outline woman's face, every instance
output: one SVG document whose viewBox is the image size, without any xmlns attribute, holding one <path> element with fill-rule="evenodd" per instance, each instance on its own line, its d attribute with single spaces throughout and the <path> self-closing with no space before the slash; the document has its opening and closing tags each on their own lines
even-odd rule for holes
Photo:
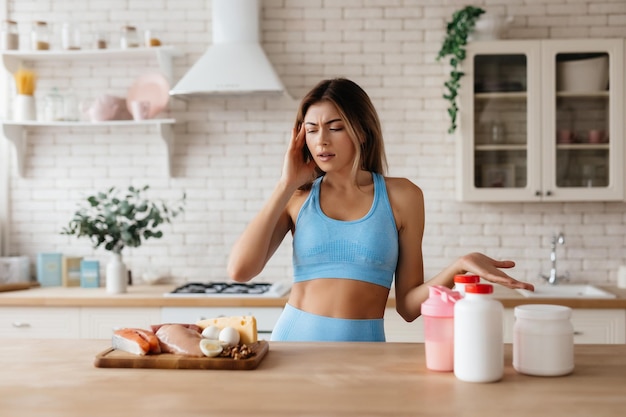
<svg viewBox="0 0 626 417">
<path fill-rule="evenodd" d="M 355 147 L 335 106 L 329 102 L 321 102 L 310 106 L 304 118 L 304 124 L 306 135 L 306 144 L 315 162 L 322 171 L 327 172 L 346 170 L 350 172 L 356 153 Z"/>
</svg>

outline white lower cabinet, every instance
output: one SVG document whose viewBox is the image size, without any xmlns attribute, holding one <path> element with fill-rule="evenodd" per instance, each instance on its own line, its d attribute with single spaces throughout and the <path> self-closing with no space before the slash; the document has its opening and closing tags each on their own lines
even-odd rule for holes
<svg viewBox="0 0 626 417">
<path fill-rule="evenodd" d="M 158 324 L 161 320 L 161 308 L 103 308 L 69 307 L 0 307 L 0 338 L 75 338 L 110 339 L 114 328 L 121 327 L 135 327 L 148 328 L 152 324 Z"/>
<path fill-rule="evenodd" d="M 282 307 L 152 307 L 105 308 L 79 307 L 0 307 L 0 338 L 76 338 L 109 339 L 114 328 L 121 327 L 131 327 L 150 328 L 151 324 L 168 323 L 194 323 L 200 319 L 224 316 L 251 315 L 256 316 L 259 338 L 268 339 L 282 311 Z M 578 344 L 626 344 L 626 310 L 616 309 L 573 309 L 571 320 L 575 331 L 574 341 Z M 393 308 L 387 308 L 385 312 L 384 323 L 387 342 L 407 342 L 422 343 L 424 339 L 423 316 L 408 324 Z M 504 343 L 513 343 L 514 309 L 505 309 L 504 316 Z"/>
<path fill-rule="evenodd" d="M 132 307 L 128 308 L 90 308 L 82 307 L 80 317 L 80 337 L 94 339 L 111 339 L 113 329 L 124 327 L 133 327 L 149 329 L 151 325 L 161 323 L 161 309 L 157 307 L 151 308 L 136 308 Z"/>
<path fill-rule="evenodd" d="M 255 317 L 257 322 L 257 331 L 259 338 L 268 340 L 275 325 L 283 309 L 282 307 L 163 307 L 161 310 L 162 314 L 161 318 L 163 323 L 194 323 L 201 319 L 229 316 L 236 316 L 251 315 Z"/>
<path fill-rule="evenodd" d="M 394 308 L 387 308 L 385 311 L 384 321 L 385 333 L 387 342 L 424 342 L 423 317 L 420 316 L 412 322 L 406 322 L 397 312 Z"/>
<path fill-rule="evenodd" d="M 621 344 L 626 343 L 626 310 L 614 309 L 572 309 L 572 316 L 571 321 L 574 328 L 574 342 L 577 344 Z M 514 313 L 514 309 L 505 309 L 505 324 L 504 335 L 505 343 L 511 343 L 513 339 Z"/>
<path fill-rule="evenodd" d="M 41 338 L 45 339 L 60 338 L 80 338 L 80 308 L 76 307 L 0 307 L 0 338 Z"/>
</svg>

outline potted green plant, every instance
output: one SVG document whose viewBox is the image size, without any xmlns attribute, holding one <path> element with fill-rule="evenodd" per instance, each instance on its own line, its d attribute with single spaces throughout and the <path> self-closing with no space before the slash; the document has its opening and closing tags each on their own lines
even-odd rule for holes
<svg viewBox="0 0 626 417">
<path fill-rule="evenodd" d="M 447 90 L 443 97 L 449 102 L 448 113 L 451 122 L 448 131 L 450 133 L 455 133 L 457 126 L 456 121 L 458 113 L 458 108 L 457 99 L 460 86 L 460 80 L 464 74 L 460 69 L 460 65 L 464 60 L 466 56 L 466 51 L 465 47 L 468 41 L 468 37 L 474 29 L 475 24 L 478 19 L 485 11 L 480 8 L 472 6 L 468 6 L 454 12 L 451 21 L 447 23 L 446 35 L 441 48 L 438 53 L 437 60 L 450 56 L 449 64 L 451 65 L 450 77 L 444 84 Z"/>
<path fill-rule="evenodd" d="M 184 193 L 181 199 L 171 206 L 162 201 L 152 201 L 143 196 L 149 188 L 147 185 L 142 188 L 129 187 L 123 195 L 116 187 L 88 196 L 85 202 L 81 203 L 68 225 L 62 229 L 61 234 L 90 238 L 94 248 L 102 246 L 113 255 L 106 269 L 106 283 L 107 291 L 111 293 L 121 293 L 126 291 L 127 271 L 122 259 L 122 250 L 126 247 L 139 247 L 143 241 L 152 238 L 157 239 L 162 237 L 163 233 L 159 228 L 165 223 L 170 223 L 172 219 L 184 211 L 184 205 L 186 197 Z"/>
</svg>

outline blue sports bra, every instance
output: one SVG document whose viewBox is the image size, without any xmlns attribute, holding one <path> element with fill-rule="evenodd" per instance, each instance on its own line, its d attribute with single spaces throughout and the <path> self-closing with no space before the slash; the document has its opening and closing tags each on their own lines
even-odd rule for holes
<svg viewBox="0 0 626 417">
<path fill-rule="evenodd" d="M 293 239 L 293 253 L 294 283 L 320 278 L 341 278 L 358 280 L 390 288 L 393 280 L 398 258 L 398 234 L 387 192 L 384 177 L 377 173 L 372 173 L 374 182 L 374 197 L 372 205 L 368 213 L 360 219 L 352 221 L 342 221 L 330 218 L 323 213 L 320 206 L 320 187 L 323 176 L 316 179 L 297 217 Z"/>
</svg>

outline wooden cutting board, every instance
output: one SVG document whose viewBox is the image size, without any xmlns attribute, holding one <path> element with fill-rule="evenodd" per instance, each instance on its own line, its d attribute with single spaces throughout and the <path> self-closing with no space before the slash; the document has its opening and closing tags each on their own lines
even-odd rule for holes
<svg viewBox="0 0 626 417">
<path fill-rule="evenodd" d="M 29 289 L 33 287 L 37 287 L 41 284 L 38 283 L 26 282 L 22 283 L 6 283 L 0 284 L 0 292 L 15 291 Z"/>
<path fill-rule="evenodd" d="M 102 368 L 142 368 L 165 369 L 183 369 L 248 370 L 255 369 L 263 359 L 269 350 L 269 345 L 267 341 L 261 340 L 249 346 L 254 355 L 246 359 L 235 359 L 224 357 L 192 357 L 167 353 L 141 356 L 110 348 L 98 354 L 95 359 L 94 366 Z"/>
</svg>

